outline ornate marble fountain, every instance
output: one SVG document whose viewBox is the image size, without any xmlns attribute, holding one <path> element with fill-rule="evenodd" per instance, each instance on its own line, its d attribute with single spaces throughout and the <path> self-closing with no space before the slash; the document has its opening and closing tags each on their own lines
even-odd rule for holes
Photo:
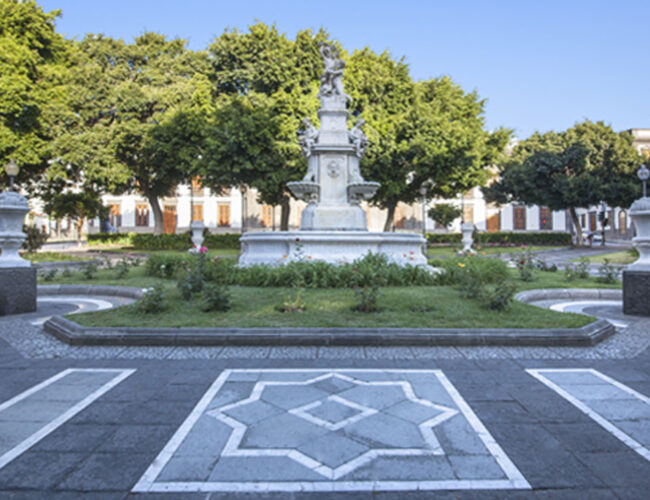
<svg viewBox="0 0 650 500">
<path fill-rule="evenodd" d="M 380 183 L 363 180 L 359 166 L 367 145 L 367 139 L 362 129 L 365 120 L 358 119 L 352 129 L 347 129 L 347 101 L 351 98 L 344 93 L 342 79 L 344 64 L 335 47 L 323 44 L 320 49 L 325 63 L 319 94 L 321 105 L 319 112 L 320 129 L 316 129 L 307 118 L 303 120 L 304 127 L 299 136 L 299 141 L 308 163 L 308 168 L 303 180 L 286 184 L 293 194 L 309 204 L 302 213 L 300 230 L 291 232 L 251 232 L 241 236 L 242 252 L 239 263 L 245 266 L 262 263 L 276 265 L 300 258 L 319 260 L 335 263 L 350 262 L 368 253 L 383 253 L 398 264 L 427 265 L 422 250 L 425 241 L 419 234 L 409 233 L 368 232 L 365 211 L 360 207 L 360 203 L 373 197 Z"/>
</svg>

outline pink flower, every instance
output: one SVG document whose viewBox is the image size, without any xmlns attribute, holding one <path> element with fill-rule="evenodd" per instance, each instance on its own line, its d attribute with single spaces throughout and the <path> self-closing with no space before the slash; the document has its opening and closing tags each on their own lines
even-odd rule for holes
<svg viewBox="0 0 650 500">
<path fill-rule="evenodd" d="M 206 253 L 208 252 L 208 248 L 204 246 L 201 246 L 199 250 L 200 253 Z"/>
</svg>

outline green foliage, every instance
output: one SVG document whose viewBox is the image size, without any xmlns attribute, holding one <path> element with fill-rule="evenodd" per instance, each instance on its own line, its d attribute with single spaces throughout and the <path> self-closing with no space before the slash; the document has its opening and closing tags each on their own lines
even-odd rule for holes
<svg viewBox="0 0 650 500">
<path fill-rule="evenodd" d="M 589 260 L 585 257 L 581 257 L 575 267 L 575 272 L 578 279 L 586 279 L 590 277 L 589 270 Z"/>
<path fill-rule="evenodd" d="M 517 287 L 514 283 L 508 280 L 501 280 L 494 285 L 482 286 L 478 295 L 478 299 L 485 308 L 500 311 L 507 311 L 511 309 L 511 307 Z"/>
<path fill-rule="evenodd" d="M 59 271 L 55 268 L 51 268 L 51 269 L 44 271 L 41 275 L 42 279 L 47 282 L 51 281 L 55 278 Z"/>
<path fill-rule="evenodd" d="M 535 259 L 534 263 L 535 269 L 537 269 L 544 272 L 556 272 L 558 268 L 557 269 L 557 265 L 553 264 L 549 265 L 546 261 L 546 260 L 540 257 L 539 257 Z"/>
<path fill-rule="evenodd" d="M 236 266 L 233 259 L 219 258 L 206 258 L 204 276 L 207 281 L 225 284 L 234 284 L 244 286 L 271 287 L 342 288 L 362 287 L 371 285 L 376 281 L 380 282 L 381 286 L 432 285 L 436 283 L 437 278 L 427 269 L 421 266 L 401 266 L 389 261 L 384 254 L 370 254 L 351 263 L 336 265 L 318 261 L 293 261 L 280 266 L 258 265 L 243 267 Z M 168 279 L 177 275 L 178 271 L 190 266 L 195 256 L 159 255 L 153 254 L 147 261 L 145 271 L 147 275 Z"/>
<path fill-rule="evenodd" d="M 368 313 L 381 311 L 378 305 L 378 300 L 381 295 L 379 283 L 375 282 L 368 285 L 358 287 L 354 289 L 355 295 L 357 299 L 357 303 L 352 306 L 353 311 Z"/>
<path fill-rule="evenodd" d="M 468 288 L 470 283 L 494 283 L 506 279 L 508 275 L 508 269 L 506 263 L 499 259 L 474 256 L 458 257 L 432 261 L 433 265 L 442 269 L 442 271 L 436 278 L 437 283 L 441 285 L 457 285 L 466 284 Z"/>
<path fill-rule="evenodd" d="M 599 274 L 596 278 L 596 282 L 607 284 L 613 284 L 617 282 L 619 275 L 619 270 L 611 263 L 609 259 L 605 258 L 603 264 L 599 268 Z"/>
<path fill-rule="evenodd" d="M 509 131 L 499 130 L 491 134 L 484 130 L 483 111 L 484 103 L 475 92 L 466 93 L 448 77 L 444 77 L 413 83 L 404 60 L 393 60 L 388 52 L 377 54 L 366 48 L 354 52 L 348 60 L 344 78 L 347 91 L 353 99 L 351 111 L 354 116 L 361 115 L 367 122 L 366 132 L 370 143 L 361 166 L 365 177 L 380 182 L 381 186 L 371 203 L 388 210 L 385 230 L 389 230 L 393 220 L 394 211 L 398 202 L 411 203 L 419 198 L 419 187 L 431 180 L 435 180 L 428 193 L 429 197 L 450 198 L 486 180 L 485 167 L 499 155 L 507 143 Z"/>
<path fill-rule="evenodd" d="M 156 286 L 146 290 L 143 295 L 136 303 L 134 307 L 139 313 L 148 314 L 155 314 L 164 311 L 167 307 L 165 292 L 161 286 Z"/>
<path fill-rule="evenodd" d="M 21 247 L 23 249 L 30 253 L 35 252 L 43 246 L 47 240 L 49 236 L 46 232 L 42 230 L 35 226 L 23 225 L 23 231 L 26 235 L 26 238 Z"/>
<path fill-rule="evenodd" d="M 191 246 L 191 233 L 188 232 L 180 234 L 162 234 L 158 235 L 147 233 L 98 233 L 86 235 L 89 246 L 104 245 L 112 245 L 130 247 L 136 250 L 188 250 Z M 239 239 L 241 235 L 236 233 L 221 233 L 219 234 L 210 234 L 204 235 L 204 245 L 210 249 L 240 249 Z"/>
<path fill-rule="evenodd" d="M 285 293 L 284 296 L 283 302 L 275 307 L 276 310 L 280 312 L 303 312 L 308 308 L 303 298 L 304 290 L 303 288 L 295 288 L 290 291 Z"/>
<path fill-rule="evenodd" d="M 511 260 L 515 265 L 519 273 L 519 279 L 522 281 L 529 282 L 535 280 L 534 268 L 535 270 L 535 261 L 533 256 L 530 251 L 526 249 L 524 252 L 518 253 L 512 256 Z"/>
<path fill-rule="evenodd" d="M 603 200 L 611 206 L 629 206 L 634 199 L 640 197 L 640 186 L 634 175 L 641 162 L 641 158 L 632 144 L 632 136 L 627 132 L 617 133 L 602 122 L 585 121 L 561 133 L 550 132 L 543 134 L 536 133 L 516 146 L 511 156 L 500 163 L 497 181 L 482 190 L 487 201 L 504 204 L 515 201 L 546 206 L 553 210 L 569 210 L 578 234 L 580 244 L 582 239 L 581 228 L 575 211 L 575 207 L 597 205 Z"/>
<path fill-rule="evenodd" d="M 547 245 L 552 246 L 571 245 L 571 237 L 570 233 L 541 231 L 539 232 L 474 232 L 474 240 L 477 244 L 486 245 L 511 246 L 522 245 Z M 455 244 L 460 243 L 462 236 L 460 233 L 427 233 L 427 240 L 429 244 Z"/>
<path fill-rule="evenodd" d="M 428 216 L 436 222 L 446 228 L 455 220 L 462 216 L 462 211 L 459 207 L 446 203 L 439 203 L 429 209 Z"/>
<path fill-rule="evenodd" d="M 98 269 L 97 265 L 93 262 L 90 262 L 84 266 L 83 271 L 83 275 L 86 280 L 93 280 L 96 276 Z"/>
<path fill-rule="evenodd" d="M 177 282 L 177 287 L 181 295 L 184 300 L 189 300 L 196 294 L 202 291 L 206 283 L 205 278 L 206 258 L 204 253 L 200 253 L 194 256 L 181 270 L 181 275 Z"/>
<path fill-rule="evenodd" d="M 61 11 L 45 13 L 35 1 L 1 0 L 0 8 L 0 165 L 5 165 L 9 158 L 13 158 L 22 167 L 15 181 L 27 188 L 26 181 L 35 182 L 47 167 L 48 149 L 52 134 L 52 125 L 60 114 L 61 96 L 68 65 L 68 56 L 71 43 L 55 32 L 55 21 Z M 0 173 L 0 185 L 6 185 L 6 176 L 3 169 Z"/>
<path fill-rule="evenodd" d="M 230 309 L 232 305 L 231 302 L 231 297 L 226 286 L 220 285 L 208 284 L 203 287 L 201 310 L 205 312 L 212 311 L 226 311 Z"/>
</svg>

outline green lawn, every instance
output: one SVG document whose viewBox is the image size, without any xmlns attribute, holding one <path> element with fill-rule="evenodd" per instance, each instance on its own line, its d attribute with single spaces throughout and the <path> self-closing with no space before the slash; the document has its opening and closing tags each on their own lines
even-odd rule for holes
<svg viewBox="0 0 650 500">
<path fill-rule="evenodd" d="M 521 252 L 524 250 L 519 246 L 494 246 L 484 247 L 480 245 L 474 245 L 474 249 L 481 255 L 493 255 Z M 454 257 L 462 247 L 462 245 L 455 246 L 435 246 L 427 248 L 427 255 L 429 258 Z M 550 246 L 527 246 L 526 248 L 531 251 L 548 250 L 563 248 L 566 247 Z"/>
<path fill-rule="evenodd" d="M 577 314 L 556 312 L 516 302 L 510 311 L 500 312 L 485 309 L 476 301 L 461 298 L 456 290 L 450 287 L 396 287 L 383 289 L 379 302 L 382 311 L 375 313 L 361 313 L 352 311 L 351 307 L 355 302 L 354 291 L 349 289 L 309 289 L 302 292 L 304 301 L 307 306 L 307 312 L 282 313 L 274 309 L 288 297 L 293 297 L 297 291 L 291 289 L 231 287 L 233 308 L 227 312 L 201 312 L 198 301 L 186 302 L 180 299 L 173 284 L 168 284 L 166 288 L 168 309 L 161 313 L 148 315 L 137 312 L 133 306 L 126 306 L 119 309 L 74 315 L 74 321 L 87 326 L 176 327 L 422 327 L 497 328 L 531 328 L 580 327 L 591 322 L 593 318 Z M 414 306 L 433 309 L 426 312 L 415 312 L 410 309 Z"/>
<path fill-rule="evenodd" d="M 22 257 L 34 263 L 52 262 L 73 261 L 84 261 L 91 260 L 94 258 L 83 253 L 72 253 L 50 252 L 37 252 L 35 253 L 26 253 L 22 255 Z"/>
<path fill-rule="evenodd" d="M 634 262 L 638 259 L 637 255 L 630 251 L 620 251 L 618 252 L 614 252 L 586 257 L 587 260 L 592 263 L 599 264 L 604 263 L 605 259 L 609 259 L 610 264 L 618 264 L 625 265 L 630 264 Z M 581 259 L 575 259 L 572 261 L 576 262 Z"/>
<path fill-rule="evenodd" d="M 350 310 L 356 299 L 352 289 L 305 289 L 302 296 L 307 306 L 307 313 L 280 313 L 274 309 L 287 298 L 292 298 L 295 290 L 274 288 L 230 287 L 234 307 L 226 313 L 203 313 L 196 302 L 183 302 L 178 295 L 174 281 L 144 276 L 144 267 L 132 268 L 126 278 L 118 279 L 116 270 L 101 269 L 94 280 L 84 280 L 82 273 L 76 272 L 68 277 L 60 275 L 47 283 L 41 279 L 40 284 L 69 284 L 76 283 L 144 287 L 160 284 L 166 289 L 169 307 L 164 313 L 149 315 L 138 313 L 130 306 L 112 310 L 75 315 L 74 320 L 86 326 L 155 326 L 180 327 L 184 326 L 279 327 L 383 327 L 456 327 L 507 328 L 526 327 L 530 328 L 581 327 L 594 319 L 587 316 L 556 312 L 515 302 L 509 312 L 499 312 L 485 309 L 475 300 L 462 298 L 454 287 L 384 287 L 378 304 L 384 309 L 378 313 L 360 313 Z M 550 273 L 535 271 L 536 280 L 529 282 L 519 281 L 517 270 L 510 270 L 519 290 L 542 288 L 620 288 L 620 282 L 614 285 L 599 284 L 592 278 L 567 282 L 562 272 Z M 412 311 L 413 306 L 434 309 L 426 312 Z"/>
<path fill-rule="evenodd" d="M 187 252 L 176 250 L 139 250 L 127 247 L 109 247 L 103 248 L 94 246 L 89 249 L 89 254 L 98 253 L 118 254 L 142 256 L 147 255 L 166 255 L 173 254 L 175 255 L 184 254 Z M 218 249 L 209 249 L 208 254 L 212 256 L 233 257 L 238 257 L 240 253 L 239 249 Z"/>
</svg>

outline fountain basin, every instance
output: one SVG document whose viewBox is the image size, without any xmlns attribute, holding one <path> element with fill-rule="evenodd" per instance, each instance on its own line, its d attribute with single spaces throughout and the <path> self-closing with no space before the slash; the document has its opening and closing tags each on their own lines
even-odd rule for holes
<svg viewBox="0 0 650 500">
<path fill-rule="evenodd" d="M 366 231 L 285 231 L 281 232 L 256 232 L 246 233 L 240 238 L 242 253 L 239 259 L 239 266 L 249 266 L 259 264 L 280 265 L 297 260 L 317 260 L 335 264 L 349 263 L 370 253 L 383 253 L 392 261 L 400 265 L 428 265 L 422 250 L 426 242 L 420 234 L 413 233 L 370 232 Z"/>
</svg>

